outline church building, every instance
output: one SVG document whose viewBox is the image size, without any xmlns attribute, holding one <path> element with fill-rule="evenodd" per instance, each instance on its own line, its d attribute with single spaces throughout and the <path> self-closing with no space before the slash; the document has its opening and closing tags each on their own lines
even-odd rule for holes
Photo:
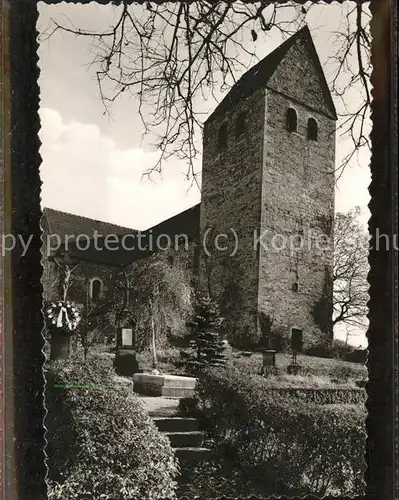
<svg viewBox="0 0 399 500">
<path fill-rule="evenodd" d="M 261 339 L 261 317 L 268 317 L 273 323 L 273 329 L 290 335 L 291 329 L 302 330 L 304 341 L 324 335 L 332 339 L 332 289 L 335 145 L 336 112 L 317 53 L 308 28 L 304 27 L 242 76 L 204 123 L 201 203 L 149 229 L 150 234 L 188 235 L 190 243 L 190 259 L 200 287 L 218 300 L 227 323 L 229 340 L 238 345 L 252 345 Z M 71 300 L 94 300 L 105 294 L 114 274 L 125 266 L 136 265 L 149 254 L 141 251 L 78 251 L 72 244 L 68 250 L 63 249 L 63 258 L 73 257 L 81 266 L 71 290 Z M 45 208 L 42 223 L 44 236 L 68 231 L 72 234 L 94 234 L 95 229 L 102 234 L 137 234 L 137 231 Z M 50 288 L 58 269 L 53 256 L 43 258 L 45 298 L 58 298 L 57 291 Z"/>
</svg>

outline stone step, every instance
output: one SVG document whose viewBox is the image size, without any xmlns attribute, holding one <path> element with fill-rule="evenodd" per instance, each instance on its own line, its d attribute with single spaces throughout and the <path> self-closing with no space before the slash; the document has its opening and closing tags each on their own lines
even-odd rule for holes
<svg viewBox="0 0 399 500">
<path fill-rule="evenodd" d="M 153 419 L 158 418 L 171 418 L 177 414 L 177 412 L 175 408 L 169 407 L 171 408 L 162 408 L 151 411 L 148 411 L 148 415 Z"/>
<path fill-rule="evenodd" d="M 154 422 L 160 431 L 169 432 L 184 432 L 197 431 L 199 428 L 199 420 L 195 418 L 183 417 L 153 417 Z"/>
<path fill-rule="evenodd" d="M 180 462 L 188 463 L 191 464 L 205 461 L 210 460 L 211 456 L 211 451 L 209 448 L 193 447 L 179 447 L 174 449 L 175 453 Z"/>
<path fill-rule="evenodd" d="M 169 417 L 176 416 L 178 412 L 179 400 L 162 397 L 152 397 L 140 396 L 140 400 L 141 400 L 147 413 L 148 413 L 150 417 Z"/>
<path fill-rule="evenodd" d="M 166 433 L 166 434 L 170 440 L 171 444 L 173 448 L 183 448 L 200 447 L 203 441 L 204 434 L 200 431 L 193 431 L 189 432 L 170 432 Z"/>
</svg>

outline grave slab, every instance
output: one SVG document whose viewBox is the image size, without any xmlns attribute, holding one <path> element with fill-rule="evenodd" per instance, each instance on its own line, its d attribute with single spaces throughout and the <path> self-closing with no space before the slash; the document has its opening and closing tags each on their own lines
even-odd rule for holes
<svg viewBox="0 0 399 500">
<path fill-rule="evenodd" d="M 173 398 L 180 398 L 193 396 L 196 383 L 196 379 L 192 377 L 187 377 L 162 374 L 158 375 L 141 373 L 133 375 L 133 390 L 138 394 L 150 396 L 161 396 Z"/>
</svg>

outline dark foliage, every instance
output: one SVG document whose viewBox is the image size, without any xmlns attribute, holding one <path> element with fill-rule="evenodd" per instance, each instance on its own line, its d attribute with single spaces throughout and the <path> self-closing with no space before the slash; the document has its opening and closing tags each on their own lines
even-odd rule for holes
<svg viewBox="0 0 399 500">
<path fill-rule="evenodd" d="M 365 349 L 356 349 L 351 352 L 348 352 L 345 357 L 345 360 L 351 362 L 362 364 L 365 364 L 367 360 L 367 350 Z"/>
<path fill-rule="evenodd" d="M 187 356 L 185 364 L 189 372 L 196 372 L 197 370 L 207 366 L 222 366 L 226 365 L 227 361 L 225 354 L 225 346 L 219 334 L 223 321 L 219 308 L 217 303 L 208 296 L 198 296 L 196 302 L 194 309 L 194 317 L 190 325 L 193 329 L 193 337 L 190 343 L 191 351 Z"/>
<path fill-rule="evenodd" d="M 354 347 L 341 340 L 337 339 L 331 340 L 325 339 L 321 339 L 321 340 L 305 350 L 305 354 L 310 356 L 314 356 L 324 358 L 331 358 L 340 359 L 348 361 L 352 361 L 351 355 L 354 351 Z M 359 350 L 363 353 L 365 351 Z M 359 361 L 364 363 L 365 359 L 363 361 Z M 359 358 L 362 357 L 358 354 Z"/>
<path fill-rule="evenodd" d="M 188 416 L 193 417 L 197 416 L 201 413 L 198 406 L 198 399 L 194 397 L 188 397 L 180 399 L 179 404 L 179 413 L 184 416 Z"/>
<path fill-rule="evenodd" d="M 207 431 L 213 440 L 215 452 L 224 457 L 229 456 L 251 478 L 257 477 L 258 487 L 263 483 L 265 491 L 279 495 L 334 494 L 360 494 L 364 488 L 363 477 L 365 465 L 361 459 L 364 455 L 366 411 L 364 405 L 328 405 L 304 403 L 289 395 L 274 395 L 253 377 L 248 377 L 230 371 L 211 369 L 203 373 L 199 381 L 197 393 L 201 408 L 204 412 Z"/>
<path fill-rule="evenodd" d="M 121 349 L 116 352 L 114 363 L 114 367 L 117 374 L 123 376 L 131 376 L 136 373 L 139 373 L 140 371 L 136 353 L 128 350 Z"/>
<path fill-rule="evenodd" d="M 178 466 L 168 439 L 159 432 L 141 405 L 137 397 L 126 388 L 115 383 L 113 379 L 112 364 L 110 360 L 90 357 L 86 362 L 72 359 L 54 362 L 48 367 L 46 395 L 46 404 L 48 411 L 45 423 L 47 430 L 47 440 L 49 500 L 81 500 L 89 494 L 91 498 L 101 498 L 105 500 L 124 500 L 128 498 L 158 499 L 166 497 L 174 498 L 176 485 L 175 478 L 178 472 Z"/>
<path fill-rule="evenodd" d="M 197 294 L 194 310 L 194 316 L 190 325 L 194 330 L 195 333 L 202 333 L 206 331 L 211 330 L 218 333 L 223 323 L 224 319 L 221 315 L 219 307 L 217 303 L 207 295 L 201 295 Z"/>
</svg>

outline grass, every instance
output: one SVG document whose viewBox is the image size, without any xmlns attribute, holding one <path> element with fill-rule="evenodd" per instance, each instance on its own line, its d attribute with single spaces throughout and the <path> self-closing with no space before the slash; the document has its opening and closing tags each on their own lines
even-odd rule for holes
<svg viewBox="0 0 399 500">
<path fill-rule="evenodd" d="M 271 376 L 263 379 L 265 387 L 274 389 L 285 388 L 321 389 L 336 388 L 357 388 L 356 384 L 354 380 L 332 380 L 326 376 L 308 375 L 309 376 L 281 374 L 283 375 Z"/>
<path fill-rule="evenodd" d="M 276 353 L 277 376 L 263 377 L 265 385 L 272 388 L 345 388 L 356 387 L 356 381 L 364 381 L 368 379 L 367 369 L 364 365 L 335 359 L 320 358 L 306 355 L 298 355 L 297 360 L 302 369 L 301 374 L 296 376 L 287 374 L 287 367 L 291 364 L 292 358 L 290 354 Z M 158 351 L 158 360 L 159 370 L 163 373 L 178 375 L 185 375 L 184 368 L 179 364 L 181 348 L 167 347 Z M 249 357 L 240 356 L 240 351 L 234 349 L 231 364 L 244 373 L 259 375 L 262 364 L 262 354 L 254 353 Z M 143 372 L 152 372 L 152 357 L 150 349 L 138 354 L 137 357 L 140 368 Z M 103 345 L 92 347 L 91 351 L 103 356 L 114 356 L 110 348 Z"/>
<path fill-rule="evenodd" d="M 297 360 L 302 368 L 301 374 L 296 376 L 287 374 L 287 368 L 292 358 L 290 354 L 276 353 L 276 362 L 278 375 L 264 378 L 265 384 L 269 387 L 315 388 L 356 387 L 356 381 L 367 380 L 367 368 L 360 364 L 348 362 L 337 359 L 320 358 L 304 355 L 298 355 Z M 158 354 L 160 372 L 178 375 L 184 375 L 184 369 L 179 365 L 180 357 L 180 349 L 171 347 L 161 350 Z M 234 350 L 231 364 L 244 372 L 258 375 L 262 364 L 262 354 L 254 353 L 249 357 L 240 356 L 240 351 Z M 144 371 L 152 371 L 152 357 L 150 351 L 138 354 L 139 367 Z"/>
<path fill-rule="evenodd" d="M 303 355 L 298 355 L 297 361 L 301 368 L 301 375 L 293 376 L 287 374 L 287 367 L 292 363 L 292 357 L 290 354 L 276 353 L 276 365 L 278 372 L 277 377 L 269 377 L 266 379 L 270 384 L 270 386 L 297 387 L 330 387 L 344 384 L 352 386 L 355 386 L 355 381 L 362 380 L 367 380 L 367 368 L 363 365 L 335 359 L 329 359 Z M 254 374 L 258 374 L 262 365 L 262 355 L 259 353 L 255 353 L 250 357 L 240 357 L 234 356 L 233 360 L 233 364 L 241 370 Z"/>
</svg>

